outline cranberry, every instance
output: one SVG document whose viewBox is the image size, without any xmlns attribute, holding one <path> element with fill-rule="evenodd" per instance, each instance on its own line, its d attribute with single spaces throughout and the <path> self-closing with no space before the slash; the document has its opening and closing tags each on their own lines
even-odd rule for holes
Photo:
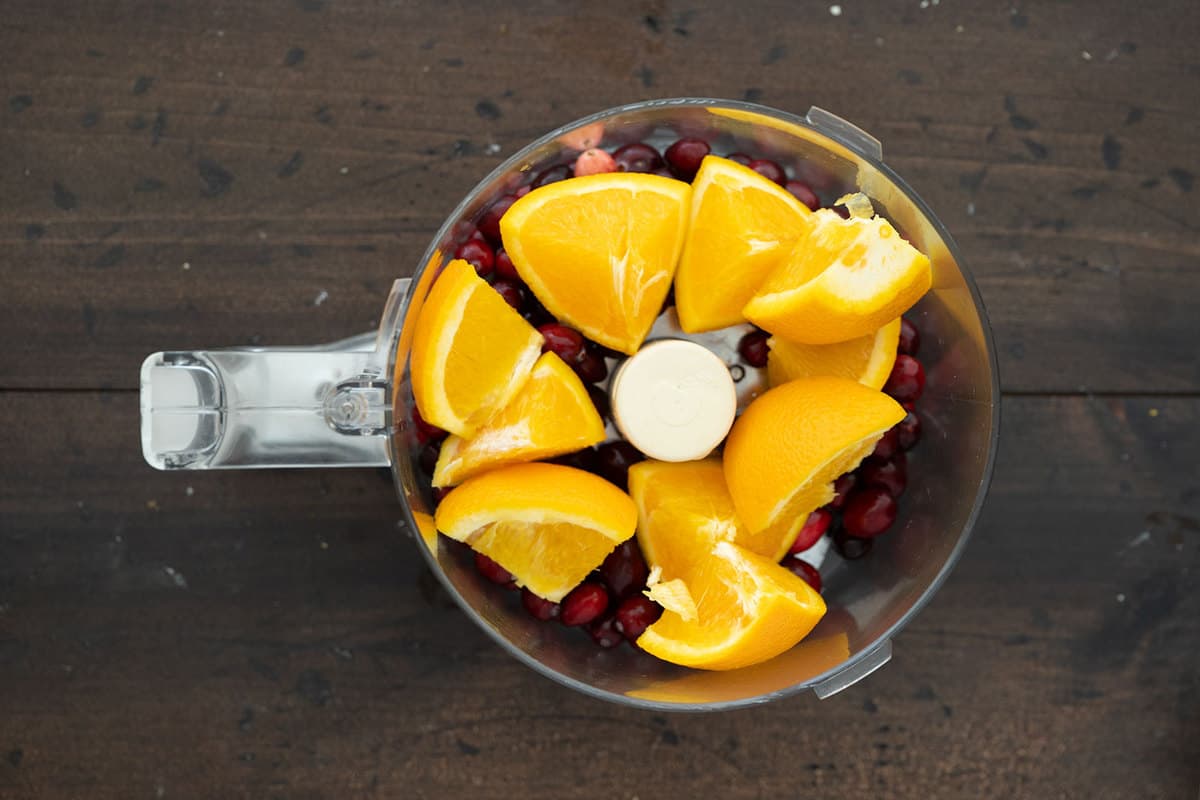
<svg viewBox="0 0 1200 800">
<path fill-rule="evenodd" d="M 541 327 L 542 325 L 554 322 L 554 318 L 546 308 L 537 300 L 536 296 L 530 295 L 527 299 L 522 315 L 529 323 L 535 327 Z"/>
<path fill-rule="evenodd" d="M 789 180 L 784 185 L 785 189 L 811 210 L 816 211 L 820 206 L 820 201 L 817 195 L 808 184 L 801 181 Z"/>
<path fill-rule="evenodd" d="M 581 470 L 591 472 L 595 466 L 595 454 L 589 447 L 581 450 L 547 459 L 548 462 Z"/>
<path fill-rule="evenodd" d="M 490 581 L 499 584 L 508 584 L 513 581 L 513 575 L 495 561 L 482 553 L 475 553 L 475 565 L 478 572 Z"/>
<path fill-rule="evenodd" d="M 623 490 L 627 490 L 628 480 L 628 470 L 630 466 L 643 460 L 643 455 L 631 443 L 621 440 L 601 444 L 597 449 L 598 471 L 601 476 Z"/>
<path fill-rule="evenodd" d="M 850 215 L 848 208 L 844 205 L 836 205 L 831 208 L 837 215 L 843 219 L 849 219 Z"/>
<path fill-rule="evenodd" d="M 920 362 L 911 356 L 904 354 L 899 354 L 896 358 L 892 371 L 883 388 L 884 392 L 901 402 L 915 402 L 921 397 L 925 384 L 925 375 L 924 370 Z"/>
<path fill-rule="evenodd" d="M 857 490 L 851 494 L 843 511 L 842 523 L 848 536 L 860 538 L 872 538 L 885 532 L 894 522 L 897 514 L 897 502 L 887 490 L 878 487 L 868 486 Z"/>
<path fill-rule="evenodd" d="M 873 539 L 867 539 L 851 536 L 844 529 L 840 529 L 833 535 L 833 544 L 838 553 L 846 560 L 854 560 L 861 559 L 869 553 L 873 546 Z"/>
<path fill-rule="evenodd" d="M 653 624 L 662 615 L 662 608 L 643 595 L 636 595 L 628 598 L 619 606 L 615 616 L 617 629 L 631 642 L 636 641 L 649 625 Z"/>
<path fill-rule="evenodd" d="M 528 184 L 518 187 L 513 193 L 516 199 L 523 197 L 529 193 L 533 187 Z"/>
<path fill-rule="evenodd" d="M 573 172 L 571 166 L 566 164 L 560 164 L 548 168 L 539 173 L 533 181 L 533 187 L 538 188 L 573 177 Z"/>
<path fill-rule="evenodd" d="M 817 593 L 821 592 L 823 584 L 819 571 L 813 566 L 802 559 L 792 557 L 784 559 L 783 566 L 810 585 Z"/>
<path fill-rule="evenodd" d="M 911 403 L 905 404 L 907 413 L 904 419 L 895 426 L 899 445 L 904 450 L 910 450 L 917 444 L 920 439 L 922 431 L 922 425 L 920 417 Z"/>
<path fill-rule="evenodd" d="M 546 621 L 556 618 L 560 612 L 560 605 L 535 594 L 527 588 L 522 588 L 521 593 L 522 603 L 527 612 L 538 620 Z"/>
<path fill-rule="evenodd" d="M 616 548 L 606 558 L 599 568 L 599 573 L 615 597 L 619 599 L 628 597 L 632 592 L 636 592 L 645 586 L 649 570 L 636 541 L 628 540 Z"/>
<path fill-rule="evenodd" d="M 739 152 L 735 152 L 725 157 L 728 159 L 744 166 L 749 166 L 753 160 L 749 155 Z"/>
<path fill-rule="evenodd" d="M 584 337 L 577 331 L 562 324 L 551 323 L 540 326 L 538 330 L 544 338 L 542 352 L 552 351 L 569 365 L 575 363 L 585 351 Z"/>
<path fill-rule="evenodd" d="M 433 504 L 435 507 L 451 492 L 453 487 L 433 487 L 432 492 Z"/>
<path fill-rule="evenodd" d="M 621 147 L 612 154 L 617 166 L 617 171 L 627 172 L 650 173 L 664 165 L 661 157 L 657 150 L 643 143 L 631 143 Z"/>
<path fill-rule="evenodd" d="M 682 138 L 673 143 L 665 152 L 665 158 L 675 175 L 684 180 L 691 181 L 697 172 L 703 159 L 712 151 L 709 144 L 701 139 L 691 138 Z"/>
<path fill-rule="evenodd" d="M 673 284 L 668 290 L 666 297 L 664 299 L 663 304 L 662 313 L 668 309 L 676 305 L 676 303 Z M 617 357 L 623 357 L 622 353 Z"/>
<path fill-rule="evenodd" d="M 608 393 L 596 386 L 589 384 L 587 388 L 588 393 L 598 413 L 603 420 L 611 418 L 611 413 L 610 402 Z"/>
<path fill-rule="evenodd" d="M 608 649 L 619 645 L 624 639 L 617 623 L 616 615 L 611 615 L 595 621 L 588 625 L 587 629 L 595 644 L 602 648 Z"/>
<path fill-rule="evenodd" d="M 649 174 L 674 180 L 677 178 L 672 171 L 666 166 L 662 166 L 653 170 Z"/>
<path fill-rule="evenodd" d="M 786 183 L 787 179 L 786 173 L 780 165 L 773 161 L 765 159 L 757 159 L 750 162 L 747 166 L 754 171 L 771 181 L 782 186 Z"/>
<path fill-rule="evenodd" d="M 423 444 L 431 442 L 440 441 L 448 435 L 448 432 L 426 421 L 421 415 L 418 408 L 414 405 L 412 416 L 417 439 L 418 442 Z"/>
<path fill-rule="evenodd" d="M 422 470 L 427 474 L 432 476 L 440 453 L 441 440 L 427 443 L 422 449 L 419 456 L 419 464 Z"/>
<path fill-rule="evenodd" d="M 808 550 L 827 532 L 833 519 L 832 513 L 824 507 L 811 512 L 790 548 L 789 552 L 794 554 Z"/>
<path fill-rule="evenodd" d="M 585 383 L 598 383 L 604 380 L 608 374 L 607 365 L 602 357 L 588 348 L 571 364 L 575 371 Z"/>
<path fill-rule="evenodd" d="M 559 619 L 565 626 L 575 626 L 584 625 L 596 619 L 606 611 L 609 600 L 608 593 L 600 583 L 584 582 L 571 591 L 562 601 Z"/>
<path fill-rule="evenodd" d="M 851 473 L 845 473 L 837 478 L 833 483 L 834 496 L 828 505 L 831 509 L 839 510 L 843 508 L 850 492 L 857 483 L 857 478 L 855 474 Z"/>
<path fill-rule="evenodd" d="M 907 318 L 901 318 L 901 327 L 898 348 L 899 353 L 915 357 L 918 352 L 920 344 L 920 333 L 916 326 Z"/>
<path fill-rule="evenodd" d="M 859 478 L 863 485 L 883 488 L 894 497 L 898 498 L 905 490 L 907 483 L 907 468 L 906 459 L 903 452 L 898 452 L 889 460 L 884 460 L 874 457 L 868 458 L 858 470 Z"/>
<path fill-rule="evenodd" d="M 478 223 L 478 230 L 493 244 L 499 245 L 501 241 L 500 225 L 500 219 L 512 204 L 516 201 L 517 197 L 513 195 L 503 195 L 493 202 L 481 216 Z"/>
<path fill-rule="evenodd" d="M 522 280 L 514 265 L 510 257 L 502 247 L 501 249 L 496 250 L 494 260 L 494 271 L 497 278 L 512 281 L 520 281 Z"/>
<path fill-rule="evenodd" d="M 581 176 L 617 172 L 617 164 L 612 155 L 599 148 L 590 148 L 579 155 L 574 164 L 574 176 Z"/>
<path fill-rule="evenodd" d="M 884 433 L 876 445 L 871 456 L 884 460 L 891 459 L 901 451 L 899 440 L 899 434 L 895 426 Z"/>
<path fill-rule="evenodd" d="M 744 335 L 739 341 L 738 350 L 743 360 L 749 365 L 756 368 L 762 368 L 766 366 L 769 352 L 768 339 L 768 334 L 762 331 L 756 330 Z"/>
<path fill-rule="evenodd" d="M 471 238 L 458 247 L 455 252 L 455 258 L 462 259 L 470 262 L 480 277 L 486 278 L 492 273 L 494 262 L 494 253 L 491 247 L 482 239 Z"/>
<path fill-rule="evenodd" d="M 524 303 L 524 291 L 516 284 L 512 282 L 504 280 L 496 280 L 492 285 L 493 288 L 514 310 L 521 311 Z"/>
</svg>

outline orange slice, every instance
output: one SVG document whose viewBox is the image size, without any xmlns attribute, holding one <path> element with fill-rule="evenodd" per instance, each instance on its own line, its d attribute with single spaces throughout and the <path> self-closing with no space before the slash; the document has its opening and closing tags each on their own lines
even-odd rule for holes
<svg viewBox="0 0 1200 800">
<path fill-rule="evenodd" d="M 809 344 L 828 344 L 870 335 L 912 307 L 931 286 L 930 260 L 899 236 L 888 221 L 880 217 L 843 219 L 830 209 L 816 211 L 811 231 L 797 241 L 787 258 L 773 270 L 742 310 L 747 319 L 785 340 Z"/>
<path fill-rule="evenodd" d="M 772 387 L 800 378 L 820 376 L 836 376 L 850 378 L 874 389 L 881 389 L 890 375 L 897 353 L 901 324 L 901 319 L 897 318 L 873 333 L 843 342 L 824 345 L 809 345 L 795 343 L 773 336 L 768 343 L 770 348 L 767 363 L 768 381 Z"/>
<path fill-rule="evenodd" d="M 754 400 L 734 425 L 726 442 L 723 458 L 724 472 L 737 515 L 756 538 L 755 549 L 777 560 L 783 557 L 809 513 L 833 499 L 832 481 L 857 465 L 868 455 L 885 432 L 905 416 L 905 410 L 891 397 L 843 377 L 817 377 L 792 381 L 772 389 Z"/>
<path fill-rule="evenodd" d="M 506 406 L 525 382 L 541 350 L 542 336 L 529 324 L 463 260 L 453 260 L 436 279 L 420 310 L 413 339 L 410 367 L 414 399 L 424 420 L 460 436 L 468 436 L 495 413 Z"/>
<path fill-rule="evenodd" d="M 630 355 L 637 351 L 660 312 L 673 278 L 685 236 L 691 187 L 685 183 L 660 176 L 632 173 L 609 173 L 569 179 L 535 189 L 514 203 L 502 217 L 500 226 L 504 245 L 519 274 L 548 311 L 592 340 Z"/>
<path fill-rule="evenodd" d="M 574 468 L 544 463 L 530 463 L 503 467 L 470 479 L 449 492 L 434 512 L 437 530 L 494 560 L 514 575 L 515 579 L 540 597 L 557 602 L 597 567 L 616 546 L 634 535 L 638 512 L 629 496 L 602 478 Z"/>
<path fill-rule="evenodd" d="M 782 187 L 748 168 L 730 160 L 706 155 L 694 180 L 688 233 L 675 281 L 676 307 L 681 327 L 688 332 L 708 331 L 745 322 L 742 309 L 771 270 L 776 267 L 810 226 L 811 211 Z"/>
<path fill-rule="evenodd" d="M 553 352 L 545 352 L 535 364 L 530 377 L 511 402 L 468 438 L 451 435 L 442 445 L 431 483 L 436 487 L 453 486 L 477 474 L 505 465 L 542 459 L 573 452 L 603 441 L 605 437 L 605 426 L 580 377 Z"/>
</svg>

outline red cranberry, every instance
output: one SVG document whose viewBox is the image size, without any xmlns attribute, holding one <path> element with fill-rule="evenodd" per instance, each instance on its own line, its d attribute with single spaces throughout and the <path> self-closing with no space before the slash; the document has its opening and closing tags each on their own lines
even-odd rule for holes
<svg viewBox="0 0 1200 800">
<path fill-rule="evenodd" d="M 553 315 L 539 302 L 535 295 L 530 294 L 527 298 L 522 315 L 532 326 L 540 328 L 543 325 L 555 322 Z"/>
<path fill-rule="evenodd" d="M 870 455 L 883 460 L 887 460 L 892 458 L 901 451 L 899 440 L 899 434 L 895 427 L 894 427 L 885 432 Z"/>
<path fill-rule="evenodd" d="M 595 453 L 589 448 L 585 448 L 581 450 L 547 459 L 548 462 L 574 468 L 585 471 L 592 472 L 595 467 Z"/>
<path fill-rule="evenodd" d="M 493 288 L 514 310 L 521 311 L 524 303 L 524 292 L 517 284 L 504 280 L 496 280 L 492 285 Z"/>
<path fill-rule="evenodd" d="M 623 490 L 627 490 L 628 480 L 628 470 L 630 466 L 643 460 L 643 455 L 631 444 L 623 440 L 618 440 L 600 445 L 597 449 L 598 473 L 604 478 Z"/>
<path fill-rule="evenodd" d="M 522 588 L 521 593 L 522 603 L 527 612 L 536 619 L 546 621 L 556 618 L 560 612 L 560 605 L 535 594 L 527 588 Z"/>
<path fill-rule="evenodd" d="M 535 189 L 573 177 L 573 171 L 570 165 L 564 164 L 560 164 L 548 168 L 539 173 L 532 184 Z"/>
<path fill-rule="evenodd" d="M 901 402 L 915 402 L 921 397 L 925 384 L 925 375 L 924 370 L 920 362 L 911 356 L 904 354 L 899 354 L 896 358 L 892 371 L 883 388 L 884 392 Z"/>
<path fill-rule="evenodd" d="M 765 159 L 757 159 L 752 161 L 748 164 L 749 168 L 771 181 L 782 186 L 786 183 L 787 178 L 786 173 L 780 165 L 773 161 Z"/>
<path fill-rule="evenodd" d="M 513 575 L 495 561 L 482 553 L 475 553 L 475 565 L 478 572 L 490 581 L 499 584 L 507 584 L 513 581 Z"/>
<path fill-rule="evenodd" d="M 843 219 L 849 219 L 850 215 L 848 208 L 844 205 L 837 205 L 832 207 L 832 209 L 837 215 Z"/>
<path fill-rule="evenodd" d="M 428 475 L 432 476 L 440 453 L 441 440 L 428 443 L 422 449 L 419 456 L 419 464 L 422 470 Z"/>
<path fill-rule="evenodd" d="M 639 142 L 623 145 L 612 154 L 617 166 L 617 171 L 626 172 L 650 173 L 664 166 L 662 158 L 658 151 L 648 145 Z"/>
<path fill-rule="evenodd" d="M 412 416 L 417 439 L 418 442 L 423 444 L 436 441 L 440 441 L 448 436 L 448 432 L 426 421 L 421 415 L 418 408 L 414 405 Z"/>
<path fill-rule="evenodd" d="M 819 571 L 813 566 L 800 558 L 790 557 L 784 560 L 783 564 L 787 569 L 810 585 L 817 593 L 821 592 L 823 584 Z"/>
<path fill-rule="evenodd" d="M 604 380 L 608 374 L 607 365 L 602 357 L 590 349 L 586 349 L 571 365 L 575 371 L 585 383 L 598 383 Z"/>
<path fill-rule="evenodd" d="M 873 546 L 873 539 L 867 538 L 860 538 L 849 535 L 845 530 L 840 528 L 833 536 L 833 544 L 838 553 L 846 560 L 854 560 L 861 559 L 869 553 Z"/>
<path fill-rule="evenodd" d="M 610 402 L 608 393 L 596 386 L 589 384 L 586 388 L 591 399 L 598 413 L 603 420 L 611 418 L 611 413 Z"/>
<path fill-rule="evenodd" d="M 744 335 L 739 341 L 738 350 L 743 360 L 749 365 L 756 368 L 762 368 L 766 366 L 769 352 L 768 339 L 768 334 L 762 331 L 755 330 Z"/>
<path fill-rule="evenodd" d="M 522 280 L 514 265 L 510 257 L 505 250 L 501 248 L 495 252 L 494 263 L 494 271 L 497 278 L 517 282 Z"/>
<path fill-rule="evenodd" d="M 898 353 L 916 357 L 920 344 L 920 333 L 916 326 L 907 318 L 902 318 L 898 347 Z"/>
<path fill-rule="evenodd" d="M 675 175 L 684 180 L 691 181 L 697 172 L 704 157 L 708 155 L 711 151 L 709 144 L 702 140 L 694 138 L 682 138 L 673 143 L 665 152 L 665 158 Z"/>
<path fill-rule="evenodd" d="M 740 152 L 736 152 L 728 155 L 726 158 L 744 166 L 749 166 L 753 160 L 749 155 Z"/>
<path fill-rule="evenodd" d="M 885 489 L 870 486 L 858 489 L 850 495 L 843 512 L 842 522 L 847 535 L 858 538 L 872 538 L 885 532 L 894 522 L 897 514 L 897 503 L 893 496 Z"/>
<path fill-rule="evenodd" d="M 905 404 L 907 413 L 904 419 L 894 427 L 898 435 L 898 443 L 903 450 L 910 450 L 917 444 L 920 439 L 922 431 L 922 425 L 920 417 L 911 403 Z"/>
<path fill-rule="evenodd" d="M 606 558 L 599 569 L 600 574 L 614 596 L 619 599 L 628 597 L 632 592 L 636 592 L 645 587 L 649 570 L 636 541 L 628 540 L 616 548 Z"/>
<path fill-rule="evenodd" d="M 478 223 L 478 229 L 492 244 L 499 245 L 501 241 L 501 236 L 499 224 L 502 216 L 517 199 L 515 195 L 503 195 L 493 202 L 481 216 Z"/>
<path fill-rule="evenodd" d="M 584 625 L 596 619 L 606 611 L 609 600 L 608 594 L 604 587 L 598 583 L 584 582 L 574 589 L 562 600 L 559 618 L 565 626 L 573 626 Z"/>
<path fill-rule="evenodd" d="M 816 194 L 809 185 L 801 181 L 789 180 L 784 184 L 785 189 L 811 210 L 816 211 L 820 206 L 820 200 Z"/>
<path fill-rule="evenodd" d="M 867 459 L 858 471 L 859 479 L 863 485 L 883 488 L 894 497 L 898 498 L 905 490 L 907 482 L 907 468 L 906 459 L 903 452 L 898 452 L 889 460 L 884 460 L 873 457 Z"/>
<path fill-rule="evenodd" d="M 616 162 L 612 155 L 599 148 L 590 148 L 579 155 L 574 164 L 574 176 L 582 176 L 609 173 L 617 171 Z"/>
<path fill-rule="evenodd" d="M 837 478 L 833 483 L 834 496 L 828 505 L 831 509 L 838 510 L 843 509 L 849 494 L 857 482 L 857 476 L 853 473 L 845 473 Z"/>
<path fill-rule="evenodd" d="M 624 639 L 617 623 L 617 619 L 614 614 L 592 622 L 587 628 L 588 632 L 595 644 L 602 648 L 608 649 L 619 645 Z"/>
<path fill-rule="evenodd" d="M 523 197 L 531 191 L 533 187 L 529 184 L 525 184 L 517 188 L 513 193 L 516 199 Z"/>
<path fill-rule="evenodd" d="M 615 615 L 617 629 L 632 643 L 637 640 L 649 625 L 653 624 L 662 615 L 662 608 L 646 597 L 639 594 L 628 598 L 622 602 Z"/>
<path fill-rule="evenodd" d="M 540 326 L 538 330 L 544 338 L 542 352 L 552 351 L 569 365 L 575 363 L 585 351 L 584 337 L 577 331 L 562 324 L 551 323 Z"/>
<path fill-rule="evenodd" d="M 456 249 L 455 258 L 463 259 L 471 263 L 480 277 L 486 278 L 492 273 L 494 264 L 494 253 L 491 247 L 482 239 L 471 238 Z"/>
<path fill-rule="evenodd" d="M 811 512 L 790 548 L 789 552 L 794 554 L 808 550 L 827 532 L 833 519 L 832 513 L 824 507 Z"/>
</svg>

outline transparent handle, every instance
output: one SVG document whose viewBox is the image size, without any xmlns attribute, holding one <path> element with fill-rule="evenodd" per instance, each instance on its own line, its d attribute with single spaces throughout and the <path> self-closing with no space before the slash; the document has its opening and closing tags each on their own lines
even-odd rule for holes
<svg viewBox="0 0 1200 800">
<path fill-rule="evenodd" d="M 371 467 L 390 466 L 388 439 L 392 427 L 389 364 L 409 279 L 395 281 L 378 331 L 318 347 L 236 348 L 206 351 L 170 351 L 154 353 L 144 361 L 141 370 L 141 414 L 143 455 L 149 464 L 162 470 L 348 466 Z"/>
</svg>

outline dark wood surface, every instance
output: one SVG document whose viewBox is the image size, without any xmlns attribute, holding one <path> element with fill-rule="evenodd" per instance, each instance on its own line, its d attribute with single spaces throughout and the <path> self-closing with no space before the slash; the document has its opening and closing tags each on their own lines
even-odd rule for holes
<svg viewBox="0 0 1200 800">
<path fill-rule="evenodd" d="M 1200 772 L 1200 245 L 1196 234 L 1200 8 L 1192 2 L 876 3 L 749 2 L 729 8 L 656 1 L 611 5 L 523 2 L 500 10 L 465 2 L 55 3 L 9 0 L 0 7 L 0 659 L 0 798 L 255 797 L 687 797 L 718 790 L 726 797 L 1196 798 Z M 408 273 L 454 201 L 509 152 L 555 125 L 624 101 L 672 95 L 742 96 L 796 112 L 818 104 L 859 124 L 883 140 L 885 157 L 929 202 L 958 239 L 987 303 L 998 345 L 1005 398 L 1001 450 L 991 494 L 967 554 L 932 604 L 896 639 L 896 658 L 881 672 L 825 702 L 806 697 L 703 717 L 652 714 L 589 700 L 541 678 L 507 657 L 448 603 L 400 530 L 391 485 L 376 471 L 159 474 L 143 464 L 137 439 L 136 367 L 154 349 L 327 341 L 372 328 L 391 278 Z"/>
</svg>

